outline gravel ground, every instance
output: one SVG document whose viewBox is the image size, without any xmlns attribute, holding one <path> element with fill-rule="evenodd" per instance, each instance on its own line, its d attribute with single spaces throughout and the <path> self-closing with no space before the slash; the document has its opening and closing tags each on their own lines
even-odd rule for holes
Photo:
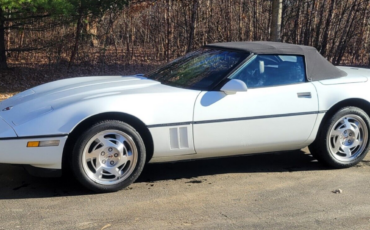
<svg viewBox="0 0 370 230">
<path fill-rule="evenodd" d="M 331 170 L 314 161 L 305 149 L 300 151 L 273 153 L 239 157 L 184 162 L 147 165 L 138 181 L 123 191 L 107 194 L 93 194 L 81 187 L 76 181 L 59 178 L 55 179 L 37 178 L 28 175 L 22 167 L 0 164 L 0 229 L 210 229 L 370 229 L 370 223 L 370 166 L 370 155 L 359 165 L 349 169 Z M 339 188 L 343 193 L 333 193 Z"/>
</svg>

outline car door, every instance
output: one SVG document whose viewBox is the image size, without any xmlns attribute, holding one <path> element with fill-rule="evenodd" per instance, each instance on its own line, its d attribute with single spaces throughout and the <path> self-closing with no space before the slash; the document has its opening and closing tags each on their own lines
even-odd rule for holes
<svg viewBox="0 0 370 230">
<path fill-rule="evenodd" d="M 198 97 L 195 104 L 193 129 L 194 135 L 194 144 L 197 154 L 204 154 L 209 156 L 230 155 L 296 149 L 304 146 L 314 127 L 318 113 L 318 102 L 316 90 L 313 84 L 305 81 L 304 62 L 303 57 L 271 57 L 265 55 L 254 57 L 249 61 L 234 74 L 230 78 L 242 80 L 247 83 L 248 91 L 229 95 L 221 91 L 204 91 Z M 300 66 L 301 72 L 297 71 L 297 61 Z M 290 63 L 281 60 L 291 58 Z"/>
</svg>

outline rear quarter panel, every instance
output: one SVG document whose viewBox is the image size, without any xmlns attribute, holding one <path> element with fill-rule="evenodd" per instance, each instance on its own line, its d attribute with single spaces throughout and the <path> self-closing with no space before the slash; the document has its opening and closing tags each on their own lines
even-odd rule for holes
<svg viewBox="0 0 370 230">
<path fill-rule="evenodd" d="M 364 100 L 370 103 L 370 83 L 368 78 L 370 75 L 370 71 L 356 68 L 346 67 L 339 67 L 348 73 L 347 77 L 340 78 L 329 80 L 318 81 L 313 83 L 316 89 L 318 95 L 319 107 L 319 111 L 322 112 L 320 117 L 319 115 L 314 129 L 309 139 L 307 144 L 312 143 L 315 139 L 319 130 L 319 128 L 322 123 L 325 113 L 337 104 L 343 101 L 350 99 L 359 99 Z"/>
<path fill-rule="evenodd" d="M 363 99 L 370 102 L 370 83 L 368 79 L 370 76 L 370 70 L 357 68 L 345 67 L 341 67 L 339 68 L 347 72 L 348 76 L 340 78 L 320 81 L 314 82 L 318 94 L 319 102 L 319 110 L 324 111 L 329 110 L 333 106 L 338 103 L 344 100 L 351 99 Z"/>
</svg>

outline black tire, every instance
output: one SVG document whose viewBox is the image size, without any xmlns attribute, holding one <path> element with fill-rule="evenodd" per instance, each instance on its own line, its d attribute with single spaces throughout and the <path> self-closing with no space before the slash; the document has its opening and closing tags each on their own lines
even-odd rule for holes
<svg viewBox="0 0 370 230">
<path fill-rule="evenodd" d="M 341 109 L 325 122 L 319 132 L 316 139 L 309 147 L 311 154 L 319 161 L 334 168 L 347 168 L 358 164 L 366 155 L 370 148 L 369 134 L 370 126 L 370 120 L 368 115 L 362 109 L 355 107 L 346 107 Z M 354 130 L 358 129 L 352 127 L 360 127 L 358 134 L 350 131 L 344 121 L 349 121 L 350 126 Z M 340 146 L 335 143 L 340 143 L 341 146 L 349 145 L 348 149 L 353 148 L 348 155 L 344 152 L 345 147 L 335 148 L 335 146 Z M 362 140 L 361 144 L 356 147 L 350 147 L 353 146 L 357 146 L 354 143 L 357 139 Z M 344 132 L 339 135 L 330 133 L 339 130 Z M 360 126 L 354 125 L 356 121 Z"/>
<path fill-rule="evenodd" d="M 70 165 L 74 175 L 79 182 L 87 188 L 96 192 L 114 192 L 122 189 L 133 183 L 140 175 L 144 167 L 146 159 L 146 151 L 144 143 L 138 132 L 130 125 L 121 121 L 113 120 L 105 120 L 94 125 L 83 133 L 78 139 L 73 149 L 73 153 L 70 159 Z M 103 184 L 106 183 L 103 179 L 94 178 L 90 175 L 94 174 L 93 169 L 89 173 L 89 169 L 85 167 L 88 163 L 83 163 L 84 159 L 84 150 L 90 151 L 91 146 L 87 146 L 92 140 L 94 138 L 101 133 L 108 130 L 111 131 L 113 130 L 117 132 L 127 134 L 132 147 L 135 143 L 131 156 L 135 159 L 135 164 L 128 161 L 119 169 L 117 165 L 116 170 L 122 173 L 121 170 L 125 169 L 127 165 L 132 164 L 130 170 L 130 174 L 125 175 L 125 179 L 117 177 L 111 180 L 113 184 Z M 118 150 L 111 150 L 112 153 L 106 153 L 107 160 L 100 161 L 100 156 L 94 160 L 96 166 L 98 159 L 100 166 L 106 166 L 113 159 L 113 152 Z M 96 151 L 102 151 L 103 147 L 99 147 L 99 144 L 94 144 L 98 146 Z M 120 153 L 114 153 L 114 156 L 118 155 Z M 100 162 L 106 162 L 106 165 L 104 165 Z M 103 174 L 107 172 L 102 169 Z M 128 151 L 126 149 L 126 155 L 128 155 Z M 111 179 L 104 179 L 108 181 Z M 93 160 L 89 161 L 93 163 Z M 110 134 L 106 136 L 112 135 Z M 91 163 L 89 163 L 91 167 Z M 95 174 L 97 174 L 96 170 Z"/>
</svg>

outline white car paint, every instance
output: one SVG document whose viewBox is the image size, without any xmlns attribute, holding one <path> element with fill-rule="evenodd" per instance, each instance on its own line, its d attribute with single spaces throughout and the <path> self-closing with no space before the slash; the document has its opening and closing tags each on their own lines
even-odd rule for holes
<svg viewBox="0 0 370 230">
<path fill-rule="evenodd" d="M 129 114 L 141 120 L 148 128 L 152 136 L 154 145 L 154 155 L 150 162 L 159 162 L 220 156 L 297 149 L 308 145 L 314 140 L 326 111 L 339 102 L 351 98 L 358 98 L 370 102 L 369 70 L 340 67 L 350 75 L 343 78 L 292 85 L 247 90 L 228 95 L 223 92 L 204 92 L 173 87 L 139 76 L 87 77 L 62 80 L 45 84 L 26 91 L 0 103 L 0 162 L 7 163 L 28 164 L 43 168 L 60 169 L 64 143 L 76 126 L 89 117 L 102 113 L 113 112 Z M 56 147 L 34 148 L 26 148 L 26 142 L 35 140 L 61 140 L 60 145 Z M 8 107 L 13 107 L 7 111 L 1 111 Z M 303 93 L 300 98 L 298 93 Z M 306 93 L 311 93 L 309 98 Z"/>
<path fill-rule="evenodd" d="M 17 137 L 17 136 L 13 129 L 2 119 L 0 119 L 0 138 L 12 138 Z"/>
<path fill-rule="evenodd" d="M 16 139 L 0 140 L 0 147 L 1 145 L 0 155 L 1 163 L 16 164 L 32 165 L 36 167 L 42 168 L 57 169 L 61 169 L 62 165 L 62 157 L 65 143 L 67 139 L 67 135 L 63 137 L 35 138 Z M 49 141 L 51 140 L 59 140 L 60 142 L 59 146 L 42 147 L 34 148 L 27 148 L 27 143 L 30 141 Z"/>
<path fill-rule="evenodd" d="M 0 115 L 8 124 L 12 124 L 15 131 L 19 137 L 30 136 L 38 136 L 68 134 L 83 120 L 94 115 L 107 112 L 119 112 L 129 114 L 138 118 L 147 125 L 182 122 L 192 120 L 193 112 L 192 112 L 195 99 L 200 91 L 187 90 L 163 85 L 158 82 L 139 77 L 91 77 L 89 82 L 82 78 L 69 79 L 58 81 L 62 84 L 60 85 L 55 82 L 37 87 L 33 89 L 34 93 L 20 98 L 17 95 L 1 103 L 1 109 L 10 106 L 14 108 L 10 111 L 0 111 Z"/>
<path fill-rule="evenodd" d="M 318 101 L 316 91 L 311 82 L 299 84 L 265 88 L 250 89 L 246 92 L 239 92 L 234 95 L 226 95 L 222 92 L 202 92 L 196 102 L 194 112 L 194 140 L 197 153 L 209 155 L 215 154 L 222 155 L 226 154 L 230 155 L 247 153 L 266 152 L 266 150 L 282 150 L 288 146 L 288 149 L 295 149 L 303 147 L 306 141 L 310 135 L 315 123 L 318 112 Z M 309 97 L 299 96 L 300 93 L 309 93 Z"/>
</svg>

